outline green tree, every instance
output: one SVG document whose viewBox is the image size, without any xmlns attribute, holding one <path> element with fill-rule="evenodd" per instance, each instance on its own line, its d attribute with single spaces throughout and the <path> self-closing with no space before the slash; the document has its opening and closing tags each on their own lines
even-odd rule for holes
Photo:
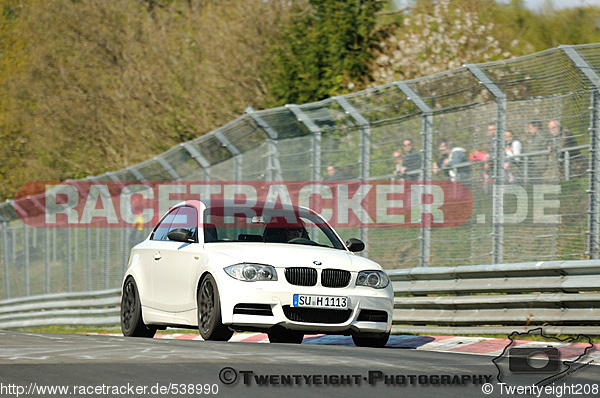
<svg viewBox="0 0 600 398">
<path fill-rule="evenodd" d="M 384 2 L 380 0 L 311 0 L 306 4 L 297 4 L 289 25 L 282 34 L 282 41 L 277 48 L 269 86 L 272 106 L 288 103 L 303 103 L 315 101 L 364 87 L 369 79 L 368 66 L 372 57 L 371 50 L 377 42 L 376 13 L 383 7 Z"/>
<path fill-rule="evenodd" d="M 440 0 L 435 2 L 418 2 L 402 21 L 400 26 L 388 37 L 379 44 L 372 68 L 373 85 L 379 85 L 398 80 L 407 80 L 440 72 L 461 66 L 466 63 L 476 63 L 508 58 L 513 55 L 512 50 L 520 43 L 516 39 L 502 42 L 496 37 L 497 29 L 493 22 L 483 19 L 480 9 L 485 2 Z M 487 3 L 492 6 L 496 3 Z"/>
</svg>

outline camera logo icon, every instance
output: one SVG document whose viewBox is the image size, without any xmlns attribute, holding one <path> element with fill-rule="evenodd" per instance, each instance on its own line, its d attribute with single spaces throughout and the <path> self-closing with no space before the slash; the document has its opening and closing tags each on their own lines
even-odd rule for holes
<svg viewBox="0 0 600 398">
<path fill-rule="evenodd" d="M 560 354 L 558 348 L 550 346 L 545 347 L 529 347 L 513 348 L 509 350 L 509 370 L 513 373 L 555 373 L 559 371 L 560 365 Z"/>
<path fill-rule="evenodd" d="M 582 334 L 572 337 L 560 338 L 544 334 L 540 326 L 524 332 L 513 331 L 508 337 L 508 343 L 499 355 L 491 360 L 499 371 L 496 378 L 498 382 L 513 386 L 518 386 L 528 382 L 538 373 L 540 378 L 534 385 L 546 385 L 562 378 L 573 372 L 581 369 L 585 366 L 583 362 L 589 351 L 594 349 L 594 345 L 589 337 Z M 534 339 L 527 339 L 526 336 L 537 336 L 544 341 L 531 341 Z"/>
</svg>

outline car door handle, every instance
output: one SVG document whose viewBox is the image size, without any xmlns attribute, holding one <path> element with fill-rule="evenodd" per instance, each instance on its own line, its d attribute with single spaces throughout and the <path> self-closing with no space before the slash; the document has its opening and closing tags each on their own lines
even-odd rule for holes
<svg viewBox="0 0 600 398">
<path fill-rule="evenodd" d="M 154 259 L 156 260 L 160 260 L 162 258 L 162 254 L 159 252 L 155 252 L 154 255 Z"/>
</svg>

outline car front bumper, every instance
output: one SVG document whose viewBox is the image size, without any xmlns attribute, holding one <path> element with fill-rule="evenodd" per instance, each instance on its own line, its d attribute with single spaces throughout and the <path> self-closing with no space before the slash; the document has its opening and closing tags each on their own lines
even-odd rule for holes
<svg viewBox="0 0 600 398">
<path fill-rule="evenodd" d="M 326 288 L 319 286 L 308 287 L 292 285 L 283 280 L 264 282 L 245 282 L 236 280 L 224 274 L 219 280 L 222 312 L 222 322 L 235 329 L 244 330 L 267 330 L 275 326 L 307 333 L 347 334 L 358 332 L 363 333 L 385 333 L 391 330 L 393 307 L 393 291 L 390 285 L 384 289 L 356 286 L 353 278 L 348 286 L 343 288 Z M 348 297 L 348 310 L 298 307 L 292 305 L 294 294 L 300 294 L 320 296 Z"/>
</svg>

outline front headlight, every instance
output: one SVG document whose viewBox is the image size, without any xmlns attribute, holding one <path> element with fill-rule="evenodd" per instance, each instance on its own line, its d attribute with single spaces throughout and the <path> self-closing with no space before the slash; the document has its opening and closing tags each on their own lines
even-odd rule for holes
<svg viewBox="0 0 600 398">
<path fill-rule="evenodd" d="M 248 263 L 242 263 L 229 266 L 224 269 L 227 274 L 234 278 L 239 280 L 252 282 L 257 281 L 277 281 L 277 274 L 274 267 L 267 265 Z"/>
<path fill-rule="evenodd" d="M 376 270 L 370 271 L 360 271 L 357 276 L 356 283 L 357 286 L 366 286 L 371 287 L 377 289 L 381 289 L 385 288 L 389 285 L 390 281 L 389 277 L 384 272 Z"/>
</svg>

